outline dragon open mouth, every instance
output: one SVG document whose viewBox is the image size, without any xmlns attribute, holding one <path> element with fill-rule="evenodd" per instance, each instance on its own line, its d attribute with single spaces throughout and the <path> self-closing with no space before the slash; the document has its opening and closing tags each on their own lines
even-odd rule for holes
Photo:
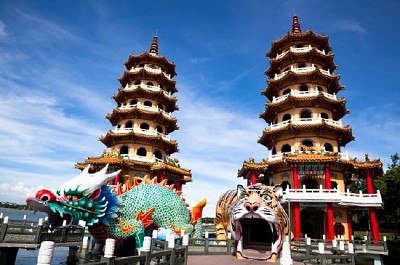
<svg viewBox="0 0 400 265">
<path fill-rule="evenodd" d="M 51 227 L 55 227 L 62 226 L 62 225 L 65 219 L 67 225 L 71 225 L 73 222 L 73 216 L 67 213 L 63 212 L 61 207 L 56 203 L 49 202 L 45 201 L 32 197 L 31 197 L 26 200 L 27 205 L 31 207 L 34 211 L 35 213 L 39 211 L 39 212 L 43 212 L 47 214 L 48 220 L 47 219 L 47 224 L 53 226 Z"/>
<path fill-rule="evenodd" d="M 282 243 L 282 229 L 280 224 L 273 222 L 271 222 L 263 218 L 257 213 L 252 212 L 244 215 L 235 221 L 236 233 L 236 239 L 238 240 L 237 251 L 237 255 L 242 255 L 239 258 L 274 261 L 277 259 L 279 248 Z"/>
</svg>

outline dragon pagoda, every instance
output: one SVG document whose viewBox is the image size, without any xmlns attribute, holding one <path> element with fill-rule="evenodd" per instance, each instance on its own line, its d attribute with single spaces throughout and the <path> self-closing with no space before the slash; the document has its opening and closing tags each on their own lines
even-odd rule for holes
<svg viewBox="0 0 400 265">
<path fill-rule="evenodd" d="M 179 161 L 169 156 L 178 151 L 178 143 L 170 137 L 170 133 L 178 129 L 177 119 L 171 115 L 174 111 L 178 110 L 177 99 L 174 95 L 177 91 L 175 77 L 176 76 L 175 65 L 158 53 L 158 39 L 155 35 L 152 41 L 150 50 L 139 55 L 131 54 L 125 64 L 125 71 L 119 79 L 120 84 L 117 93 L 112 96 L 117 105 L 106 117 L 114 128 L 110 130 L 104 135 L 100 137 L 100 141 L 107 147 L 99 157 L 89 157 L 83 162 L 79 162 L 74 166 L 82 170 L 90 164 L 90 172 L 97 172 L 109 163 L 109 171 L 121 170 L 120 174 L 113 180 L 114 184 L 131 182 L 136 177 L 157 178 L 158 183 L 166 179 L 168 185 L 173 184 L 177 191 L 181 191 L 184 184 L 192 181 L 191 171 L 180 167 Z"/>
<path fill-rule="evenodd" d="M 383 206 L 381 195 L 374 187 L 373 179 L 382 173 L 382 164 L 380 160 L 372 160 L 365 156 L 365 162 L 351 157 L 341 149 L 355 139 L 350 126 L 343 124 L 342 120 L 349 111 L 346 107 L 346 99 L 338 96 L 345 87 L 339 83 L 340 76 L 336 71 L 337 67 L 334 62 L 334 55 L 328 41 L 328 36 L 315 34 L 312 30 L 302 31 L 298 17 L 294 15 L 291 31 L 282 38 L 272 42 L 270 50 L 266 53 L 270 63 L 265 73 L 267 77 L 267 86 L 261 93 L 266 99 L 265 108 L 259 116 L 268 124 L 257 141 L 268 149 L 270 155 L 258 163 L 251 158 L 243 163 L 238 172 L 238 177 L 246 179 L 249 186 L 258 183 L 269 185 L 281 184 L 284 190 L 284 204 L 290 218 L 291 229 L 294 238 L 307 237 L 331 240 L 337 238 L 352 240 L 353 231 L 351 215 L 351 211 L 365 211 L 369 216 L 371 240 L 380 240 L 380 235 L 376 211 Z M 271 231 L 263 228 L 251 229 L 243 229 L 251 231 L 243 239 L 255 242 L 265 240 L 266 236 L 260 235 L 260 231 Z M 356 181 L 366 181 L 366 193 L 350 193 L 349 186 Z"/>
</svg>

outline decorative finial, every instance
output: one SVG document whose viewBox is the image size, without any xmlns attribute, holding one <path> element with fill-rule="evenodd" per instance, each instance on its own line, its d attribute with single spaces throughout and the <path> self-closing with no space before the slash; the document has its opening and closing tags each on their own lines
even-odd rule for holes
<svg viewBox="0 0 400 265">
<path fill-rule="evenodd" d="M 154 36 L 152 41 L 150 49 L 150 53 L 157 54 L 158 56 L 158 37 L 156 36 Z"/>
<path fill-rule="evenodd" d="M 297 33 L 301 33 L 301 29 L 299 20 L 297 16 L 295 15 L 294 17 L 293 15 L 292 31 L 292 33 L 297 34 Z"/>
</svg>

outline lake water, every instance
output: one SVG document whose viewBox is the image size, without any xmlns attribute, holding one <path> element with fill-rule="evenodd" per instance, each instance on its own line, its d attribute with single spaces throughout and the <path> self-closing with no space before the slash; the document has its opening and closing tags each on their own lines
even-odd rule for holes
<svg viewBox="0 0 400 265">
<path fill-rule="evenodd" d="M 33 211 L 23 210 L 19 210 L 4 208 L 0 208 L 0 213 L 3 213 L 3 217 L 8 216 L 10 220 L 22 220 L 25 214 L 26 215 L 27 223 L 32 222 L 38 222 L 39 218 L 44 218 L 46 214 L 40 213 L 33 214 Z M 15 265 L 29 265 L 36 264 L 39 250 L 31 250 L 19 249 Z M 69 247 L 58 247 L 60 248 L 55 248 L 53 258 L 51 264 L 66 264 L 67 257 L 69 252 Z"/>
</svg>

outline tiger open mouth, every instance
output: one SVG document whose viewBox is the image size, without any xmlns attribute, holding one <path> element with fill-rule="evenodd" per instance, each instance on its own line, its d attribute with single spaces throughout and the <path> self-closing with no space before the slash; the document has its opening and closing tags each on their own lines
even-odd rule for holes
<svg viewBox="0 0 400 265">
<path fill-rule="evenodd" d="M 281 224 L 267 220 L 257 213 L 253 212 L 244 214 L 240 219 L 235 220 L 234 224 L 236 228 L 236 234 L 235 236 L 238 241 L 237 250 L 237 254 L 238 258 L 258 260 L 276 261 L 283 238 L 282 237 L 282 231 Z M 258 242 L 250 242 L 253 238 Z"/>
</svg>

